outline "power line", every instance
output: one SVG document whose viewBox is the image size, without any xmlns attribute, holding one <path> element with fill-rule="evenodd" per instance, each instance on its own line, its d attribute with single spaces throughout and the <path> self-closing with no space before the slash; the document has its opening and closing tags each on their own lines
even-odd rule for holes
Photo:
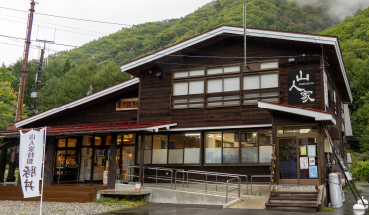
<svg viewBox="0 0 369 215">
<path fill-rule="evenodd" d="M 183 55 L 165 54 L 161 54 L 145 52 L 140 52 L 124 51 L 109 49 L 96 48 L 83 46 L 77 46 L 73 45 L 63 44 L 54 43 L 54 45 L 67 46 L 67 47 L 88 49 L 101 51 L 118 52 L 134 54 L 145 55 L 169 56 L 174 57 L 179 57 L 200 58 L 212 58 L 217 59 L 215 58 L 226 59 L 244 59 L 244 57 L 228 56 L 220 56 L 190 55 Z M 321 55 L 310 55 L 300 54 L 302 55 L 288 56 L 279 56 L 259 57 L 247 57 L 247 59 L 265 59 L 282 58 L 311 57 L 321 57 Z M 0 35 L 2 37 L 10 38 L 15 39 L 19 39 L 23 40 L 24 39 L 5 35 L 4 35 Z"/>
<path fill-rule="evenodd" d="M 40 13 L 35 13 L 37 14 L 47 16 L 59 18 L 61 18 L 80 21 L 92 22 L 104 24 L 120 25 L 129 26 L 135 26 L 133 25 L 120 23 L 108 22 L 95 20 L 83 19 L 78 18 L 68 17 L 63 16 L 55 15 Z M 0 7 L 0 8 L 10 10 L 22 12 L 26 12 L 28 13 L 29 11 L 22 10 L 10 8 L 4 7 Z"/>
<path fill-rule="evenodd" d="M 101 37 L 98 35 L 94 35 L 82 33 L 78 32 L 70 31 L 62 29 L 56 28 L 56 29 L 61 31 L 65 31 L 66 32 L 79 34 L 84 35 L 96 37 Z M 26 24 L 26 23 L 13 20 L 6 19 L 2 18 L 0 18 L 0 20 L 4 20 L 17 23 Z M 51 29 L 55 29 L 55 28 L 41 25 L 36 25 L 38 26 Z"/>
<path fill-rule="evenodd" d="M 46 22 L 34 20 L 34 23 L 42 23 L 51 25 L 56 26 L 67 28 L 69 28 L 77 30 L 89 32 L 94 33 L 103 34 L 101 35 L 106 35 L 106 33 L 99 32 L 95 31 L 88 30 L 77 28 L 72 27 L 63 25 L 61 25 L 53 23 Z M 1 15 L 15 18 L 22 19 L 26 19 L 24 18 L 15 16 L 0 14 Z"/>
</svg>

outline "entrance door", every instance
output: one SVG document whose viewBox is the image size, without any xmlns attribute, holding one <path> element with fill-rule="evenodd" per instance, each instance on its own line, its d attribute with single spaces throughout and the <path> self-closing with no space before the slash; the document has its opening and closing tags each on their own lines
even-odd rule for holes
<svg viewBox="0 0 369 215">
<path fill-rule="evenodd" d="M 292 137 L 294 138 L 284 138 L 278 139 L 278 156 L 279 178 L 279 183 L 282 184 L 298 184 L 298 165 L 297 167 L 298 162 L 297 149 L 296 138 Z"/>
<path fill-rule="evenodd" d="M 291 184 L 308 185 L 312 185 L 319 184 L 318 175 L 317 138 L 315 137 L 308 137 L 299 136 L 295 137 L 279 138 L 278 141 L 278 152 L 279 184 Z"/>
</svg>

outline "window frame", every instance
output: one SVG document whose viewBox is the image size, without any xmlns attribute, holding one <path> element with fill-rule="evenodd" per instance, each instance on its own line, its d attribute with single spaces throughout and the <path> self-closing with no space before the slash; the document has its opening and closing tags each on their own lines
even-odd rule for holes
<svg viewBox="0 0 369 215">
<path fill-rule="evenodd" d="M 220 165 L 225 166 L 229 165 L 230 166 L 262 166 L 267 165 L 267 166 L 271 165 L 271 162 L 260 162 L 260 131 L 269 131 L 273 132 L 271 128 L 260 128 L 262 129 L 242 130 L 217 130 L 204 132 L 204 162 L 204 166 L 218 166 Z M 242 147 L 241 142 L 241 133 L 243 132 L 257 132 L 257 148 L 258 162 L 252 163 L 242 163 L 242 148 L 248 148 L 246 147 Z M 237 147 L 231 147 L 234 148 L 238 148 L 238 154 L 239 162 L 237 163 L 224 163 L 223 158 L 224 148 L 231 148 L 229 147 L 224 147 L 223 145 L 224 133 L 230 133 L 232 132 L 238 132 L 239 138 L 239 146 Z M 210 133 L 221 133 L 221 163 L 206 163 L 206 154 L 207 134 L 209 134 Z M 273 137 L 272 139 L 271 145 L 273 148 Z"/>
</svg>

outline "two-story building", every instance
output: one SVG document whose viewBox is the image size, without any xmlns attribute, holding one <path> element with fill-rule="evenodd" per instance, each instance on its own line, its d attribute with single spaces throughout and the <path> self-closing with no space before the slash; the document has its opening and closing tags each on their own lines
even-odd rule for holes
<svg viewBox="0 0 369 215">
<path fill-rule="evenodd" d="M 123 72 L 131 74 L 134 78 L 64 105 L 38 114 L 15 123 L 17 129 L 27 129 L 47 126 L 47 137 L 45 183 L 101 181 L 109 159 L 109 175 L 121 174 L 123 180 L 128 165 L 142 164 L 149 166 L 222 172 L 249 175 L 262 174 L 269 175 L 273 152 L 276 156 L 275 180 L 277 184 L 302 185 L 318 185 L 327 184 L 328 162 L 324 147 L 325 129 L 331 133 L 338 153 L 344 156 L 346 150 L 345 123 L 344 103 L 352 103 L 352 97 L 337 37 L 329 36 L 248 28 L 246 46 L 247 60 L 244 64 L 244 32 L 242 27 L 222 26 L 120 66 Z M 19 136 L 16 130 L 1 131 L 6 142 Z"/>
</svg>

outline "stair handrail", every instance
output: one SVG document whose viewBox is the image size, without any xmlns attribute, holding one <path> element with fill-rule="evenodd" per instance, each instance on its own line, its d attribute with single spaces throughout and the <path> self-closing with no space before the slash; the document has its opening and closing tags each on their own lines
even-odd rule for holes
<svg viewBox="0 0 369 215">
<path fill-rule="evenodd" d="M 338 165 L 343 173 L 345 180 L 345 182 L 349 185 L 350 189 L 352 192 L 357 203 L 358 203 L 358 198 L 355 196 L 358 195 L 361 201 L 364 206 L 368 204 L 365 204 L 361 195 L 357 189 L 355 184 L 352 183 L 353 188 L 351 187 L 350 181 L 347 177 L 342 166 L 341 167 L 340 161 L 333 145 L 333 141 L 327 129 L 325 128 L 324 127 L 324 131 L 327 137 L 328 141 L 329 142 L 332 149 L 332 153 L 334 156 L 334 158 L 336 158 Z M 356 194 L 354 193 L 354 189 L 352 189 L 355 188 Z"/>
</svg>

